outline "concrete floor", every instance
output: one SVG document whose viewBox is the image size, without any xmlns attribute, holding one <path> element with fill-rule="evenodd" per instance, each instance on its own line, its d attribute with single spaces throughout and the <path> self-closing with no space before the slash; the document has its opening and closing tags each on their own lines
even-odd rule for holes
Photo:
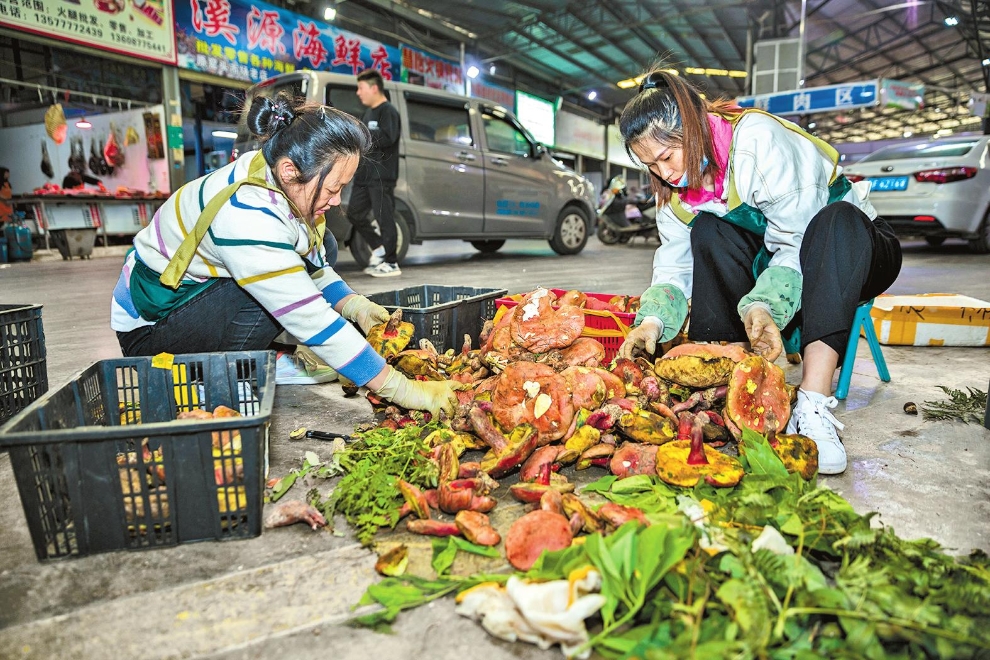
<svg viewBox="0 0 990 660">
<path fill-rule="evenodd" d="M 0 498 L 0 658 L 99 659 L 111 657 L 172 658 L 366 658 L 373 654 L 391 658 L 559 658 L 559 650 L 544 652 L 525 644 L 511 645 L 490 638 L 480 627 L 454 614 L 450 599 L 401 616 L 392 637 L 342 626 L 367 585 L 374 581 L 374 554 L 361 548 L 351 536 L 312 531 L 301 525 L 268 531 L 256 539 L 222 543 L 201 543 L 145 552 L 120 552 L 46 563 L 37 563 L 14 485 L 9 456 L 0 457 L 0 482 L 7 485 Z M 902 404 L 942 398 L 935 385 L 986 388 L 990 372 L 990 352 L 984 348 L 883 348 L 893 382 L 881 384 L 862 340 L 848 399 L 838 408 L 850 461 L 844 475 L 823 479 L 862 512 L 880 511 L 879 522 L 893 526 L 904 538 L 931 536 L 956 553 L 990 546 L 990 431 L 974 425 L 926 422 L 903 413 Z M 449 241 L 411 247 L 401 279 L 376 280 L 363 274 L 345 252 L 338 270 L 357 292 L 370 293 L 427 283 L 507 288 L 510 292 L 528 291 L 538 285 L 614 293 L 640 293 L 647 285 L 654 244 L 605 247 L 593 238 L 582 255 L 562 259 L 539 241 L 510 241 L 498 254 L 482 256 L 465 243 Z M 119 251 L 102 257 L 99 247 L 93 260 L 65 262 L 49 258 L 0 268 L 2 301 L 43 303 L 50 383 L 53 390 L 95 360 L 120 356 L 108 322 L 109 301 L 121 260 Z M 370 407 L 361 399 L 344 400 L 337 385 L 278 388 L 271 432 L 271 471 L 276 477 L 300 465 L 306 449 L 327 456 L 326 443 L 288 440 L 288 432 L 299 426 L 344 432 L 371 418 Z M 971 255 L 960 242 L 932 250 L 922 243 L 906 241 L 904 267 L 891 293 L 953 292 L 990 300 L 990 257 Z M 495 521 L 502 531 L 520 510 L 502 496 Z M 429 543 L 397 532 L 384 540 L 409 542 L 425 565 Z M 800 367 L 787 366 L 789 382 L 800 381 Z M 287 497 L 302 498 L 307 488 L 297 485 Z M 580 482 L 600 476 L 586 473 L 574 478 Z"/>
</svg>

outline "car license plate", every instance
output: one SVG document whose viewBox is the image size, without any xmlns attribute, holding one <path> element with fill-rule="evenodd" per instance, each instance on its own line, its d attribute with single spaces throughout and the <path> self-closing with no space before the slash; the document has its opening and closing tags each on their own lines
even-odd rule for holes
<svg viewBox="0 0 990 660">
<path fill-rule="evenodd" d="M 897 177 L 882 177 L 870 179 L 871 187 L 871 191 L 876 192 L 903 191 L 907 189 L 909 176 L 899 176 Z"/>
</svg>

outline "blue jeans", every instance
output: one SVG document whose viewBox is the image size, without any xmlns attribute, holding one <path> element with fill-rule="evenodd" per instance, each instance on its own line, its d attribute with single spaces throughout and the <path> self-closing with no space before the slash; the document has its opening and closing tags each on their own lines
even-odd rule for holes
<svg viewBox="0 0 990 660">
<path fill-rule="evenodd" d="M 235 351 L 266 350 L 283 328 L 264 308 L 232 279 L 223 278 L 152 326 L 146 326 L 127 332 L 118 332 L 117 336 L 124 356 L 153 356 L 162 352 L 177 354 Z"/>
</svg>

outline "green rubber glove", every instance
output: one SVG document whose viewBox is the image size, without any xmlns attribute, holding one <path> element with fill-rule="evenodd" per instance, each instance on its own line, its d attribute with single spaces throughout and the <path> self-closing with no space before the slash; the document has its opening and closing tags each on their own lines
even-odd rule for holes
<svg viewBox="0 0 990 660">
<path fill-rule="evenodd" d="M 389 312 L 383 307 L 360 295 L 355 295 L 347 300 L 341 311 L 341 315 L 349 321 L 355 322 L 366 336 L 372 327 L 388 321 L 390 316 Z"/>
</svg>

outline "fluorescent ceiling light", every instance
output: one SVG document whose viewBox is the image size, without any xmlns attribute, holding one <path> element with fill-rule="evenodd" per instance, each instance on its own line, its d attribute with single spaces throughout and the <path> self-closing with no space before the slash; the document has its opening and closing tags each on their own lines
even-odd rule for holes
<svg viewBox="0 0 990 660">
<path fill-rule="evenodd" d="M 596 99 L 597 95 L 597 91 L 593 90 L 588 93 L 587 99 L 592 101 Z"/>
<path fill-rule="evenodd" d="M 233 131 L 223 130 L 213 130 L 211 134 L 214 138 L 237 139 L 237 133 Z"/>
<path fill-rule="evenodd" d="M 955 16 L 949 16 L 944 19 L 944 25 L 951 27 L 959 25 L 959 19 Z"/>
<path fill-rule="evenodd" d="M 747 72 L 743 70 L 732 70 L 713 68 L 691 67 L 685 67 L 684 71 L 688 74 L 693 75 L 719 76 L 737 78 L 744 78 L 748 76 Z"/>
</svg>

